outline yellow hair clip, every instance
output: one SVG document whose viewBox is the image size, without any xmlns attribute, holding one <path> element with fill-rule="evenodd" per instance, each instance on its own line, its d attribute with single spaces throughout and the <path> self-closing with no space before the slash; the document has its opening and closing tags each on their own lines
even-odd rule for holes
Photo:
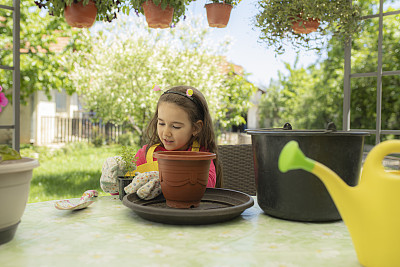
<svg viewBox="0 0 400 267">
<path fill-rule="evenodd" d="M 193 90 L 191 89 L 187 89 L 186 94 L 189 98 L 190 97 L 193 95 Z"/>
</svg>

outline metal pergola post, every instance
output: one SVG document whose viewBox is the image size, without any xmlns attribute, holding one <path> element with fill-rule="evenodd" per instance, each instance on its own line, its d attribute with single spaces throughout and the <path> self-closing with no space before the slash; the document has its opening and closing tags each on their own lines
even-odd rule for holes
<svg viewBox="0 0 400 267">
<path fill-rule="evenodd" d="M 344 55 L 345 55 L 344 68 L 344 89 L 343 110 L 343 130 L 345 131 L 349 131 L 350 129 L 350 118 L 351 86 L 351 81 L 350 77 L 351 73 L 351 39 L 349 39 L 347 43 L 346 41 Z"/>
<path fill-rule="evenodd" d="M 380 0 L 379 9 L 379 25 L 378 46 L 378 56 L 377 77 L 377 94 L 376 115 L 376 139 L 375 141 L 377 145 L 380 141 L 381 129 L 381 122 L 382 100 L 382 54 L 383 32 L 383 0 Z"/>
<path fill-rule="evenodd" d="M 0 9 L 5 9 L 13 11 L 13 66 L 8 66 L 0 65 L 0 69 L 10 70 L 13 71 L 13 90 L 12 94 L 13 114 L 13 125 L 1 125 L 0 129 L 13 129 L 13 134 L 12 145 L 15 150 L 20 151 L 20 0 L 13 0 L 13 6 L 0 5 Z"/>
</svg>

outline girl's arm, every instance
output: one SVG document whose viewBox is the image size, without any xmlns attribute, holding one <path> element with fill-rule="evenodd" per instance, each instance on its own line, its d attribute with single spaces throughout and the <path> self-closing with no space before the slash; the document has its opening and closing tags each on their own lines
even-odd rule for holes
<svg viewBox="0 0 400 267">
<path fill-rule="evenodd" d="M 216 175 L 215 166 L 213 160 L 211 160 L 209 175 L 207 187 L 212 188 L 214 188 L 216 183 Z"/>
</svg>

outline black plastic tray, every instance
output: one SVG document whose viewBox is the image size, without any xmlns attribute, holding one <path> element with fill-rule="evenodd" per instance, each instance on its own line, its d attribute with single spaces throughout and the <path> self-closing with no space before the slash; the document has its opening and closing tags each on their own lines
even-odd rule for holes
<svg viewBox="0 0 400 267">
<path fill-rule="evenodd" d="M 195 208 L 183 209 L 170 208 L 166 204 L 165 198 L 161 195 L 154 199 L 150 200 L 142 200 L 134 193 L 127 195 L 123 198 L 123 204 L 133 210 L 138 215 L 143 218 L 151 221 L 169 224 L 190 225 L 209 224 L 227 221 L 236 218 L 245 210 L 255 205 L 252 197 L 242 192 L 227 189 L 213 188 L 207 188 L 199 206 Z"/>
</svg>

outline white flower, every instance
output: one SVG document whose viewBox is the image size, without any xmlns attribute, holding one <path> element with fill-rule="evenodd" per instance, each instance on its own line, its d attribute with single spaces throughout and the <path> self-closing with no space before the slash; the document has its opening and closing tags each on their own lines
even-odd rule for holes
<svg viewBox="0 0 400 267">
<path fill-rule="evenodd" d="M 272 243 L 266 242 L 268 243 L 261 244 L 260 247 L 262 250 L 270 252 L 286 251 L 290 251 L 290 248 L 286 245 L 278 243 Z"/>
<path fill-rule="evenodd" d="M 190 235 L 189 233 L 185 232 L 173 232 L 168 235 L 168 236 L 173 239 L 189 239 Z"/>
<path fill-rule="evenodd" d="M 97 252 L 90 252 L 86 254 L 84 254 L 78 259 L 81 261 L 88 264 L 99 264 L 110 263 L 114 261 L 115 260 L 115 256 L 110 254 L 106 254 Z"/>
<path fill-rule="evenodd" d="M 316 256 L 320 258 L 324 258 L 326 259 L 330 258 L 334 258 L 340 255 L 340 252 L 336 250 L 328 249 L 317 249 L 316 252 Z"/>
<path fill-rule="evenodd" d="M 157 244 L 153 246 L 148 246 L 144 247 L 140 250 L 140 254 L 141 253 L 148 256 L 149 257 L 165 257 L 176 253 L 176 252 L 172 247 L 159 245 L 160 244 Z"/>
<path fill-rule="evenodd" d="M 125 234 L 120 234 L 115 236 L 116 241 L 117 240 L 121 240 L 123 242 L 135 242 L 140 241 L 145 239 L 145 237 L 139 234 L 135 233 L 123 233 Z"/>
<path fill-rule="evenodd" d="M 77 223 L 69 224 L 66 226 L 64 227 L 67 229 L 73 229 L 71 230 L 79 229 L 83 229 L 86 225 L 85 223 L 75 222 Z"/>
<path fill-rule="evenodd" d="M 269 262 L 264 266 L 267 267 L 295 267 L 299 265 L 292 264 L 294 263 L 286 262 Z"/>
<path fill-rule="evenodd" d="M 315 231 L 311 232 L 316 236 L 325 239 L 339 239 L 343 237 L 343 234 L 340 232 L 335 231 L 331 230 L 322 230 L 320 231 Z"/>
<path fill-rule="evenodd" d="M 280 229 L 275 229 L 271 231 L 268 232 L 271 234 L 278 236 L 287 236 L 291 235 L 291 232 L 286 230 Z"/>
<path fill-rule="evenodd" d="M 222 231 L 219 235 L 218 233 L 218 237 L 227 238 L 232 237 L 243 236 L 243 232 L 240 230 L 225 230 L 227 231 Z"/>
<path fill-rule="evenodd" d="M 200 250 L 206 253 L 227 253 L 231 251 L 232 250 L 228 248 L 225 243 L 218 243 L 212 242 L 214 243 L 208 243 L 203 246 L 199 248 Z"/>
</svg>

